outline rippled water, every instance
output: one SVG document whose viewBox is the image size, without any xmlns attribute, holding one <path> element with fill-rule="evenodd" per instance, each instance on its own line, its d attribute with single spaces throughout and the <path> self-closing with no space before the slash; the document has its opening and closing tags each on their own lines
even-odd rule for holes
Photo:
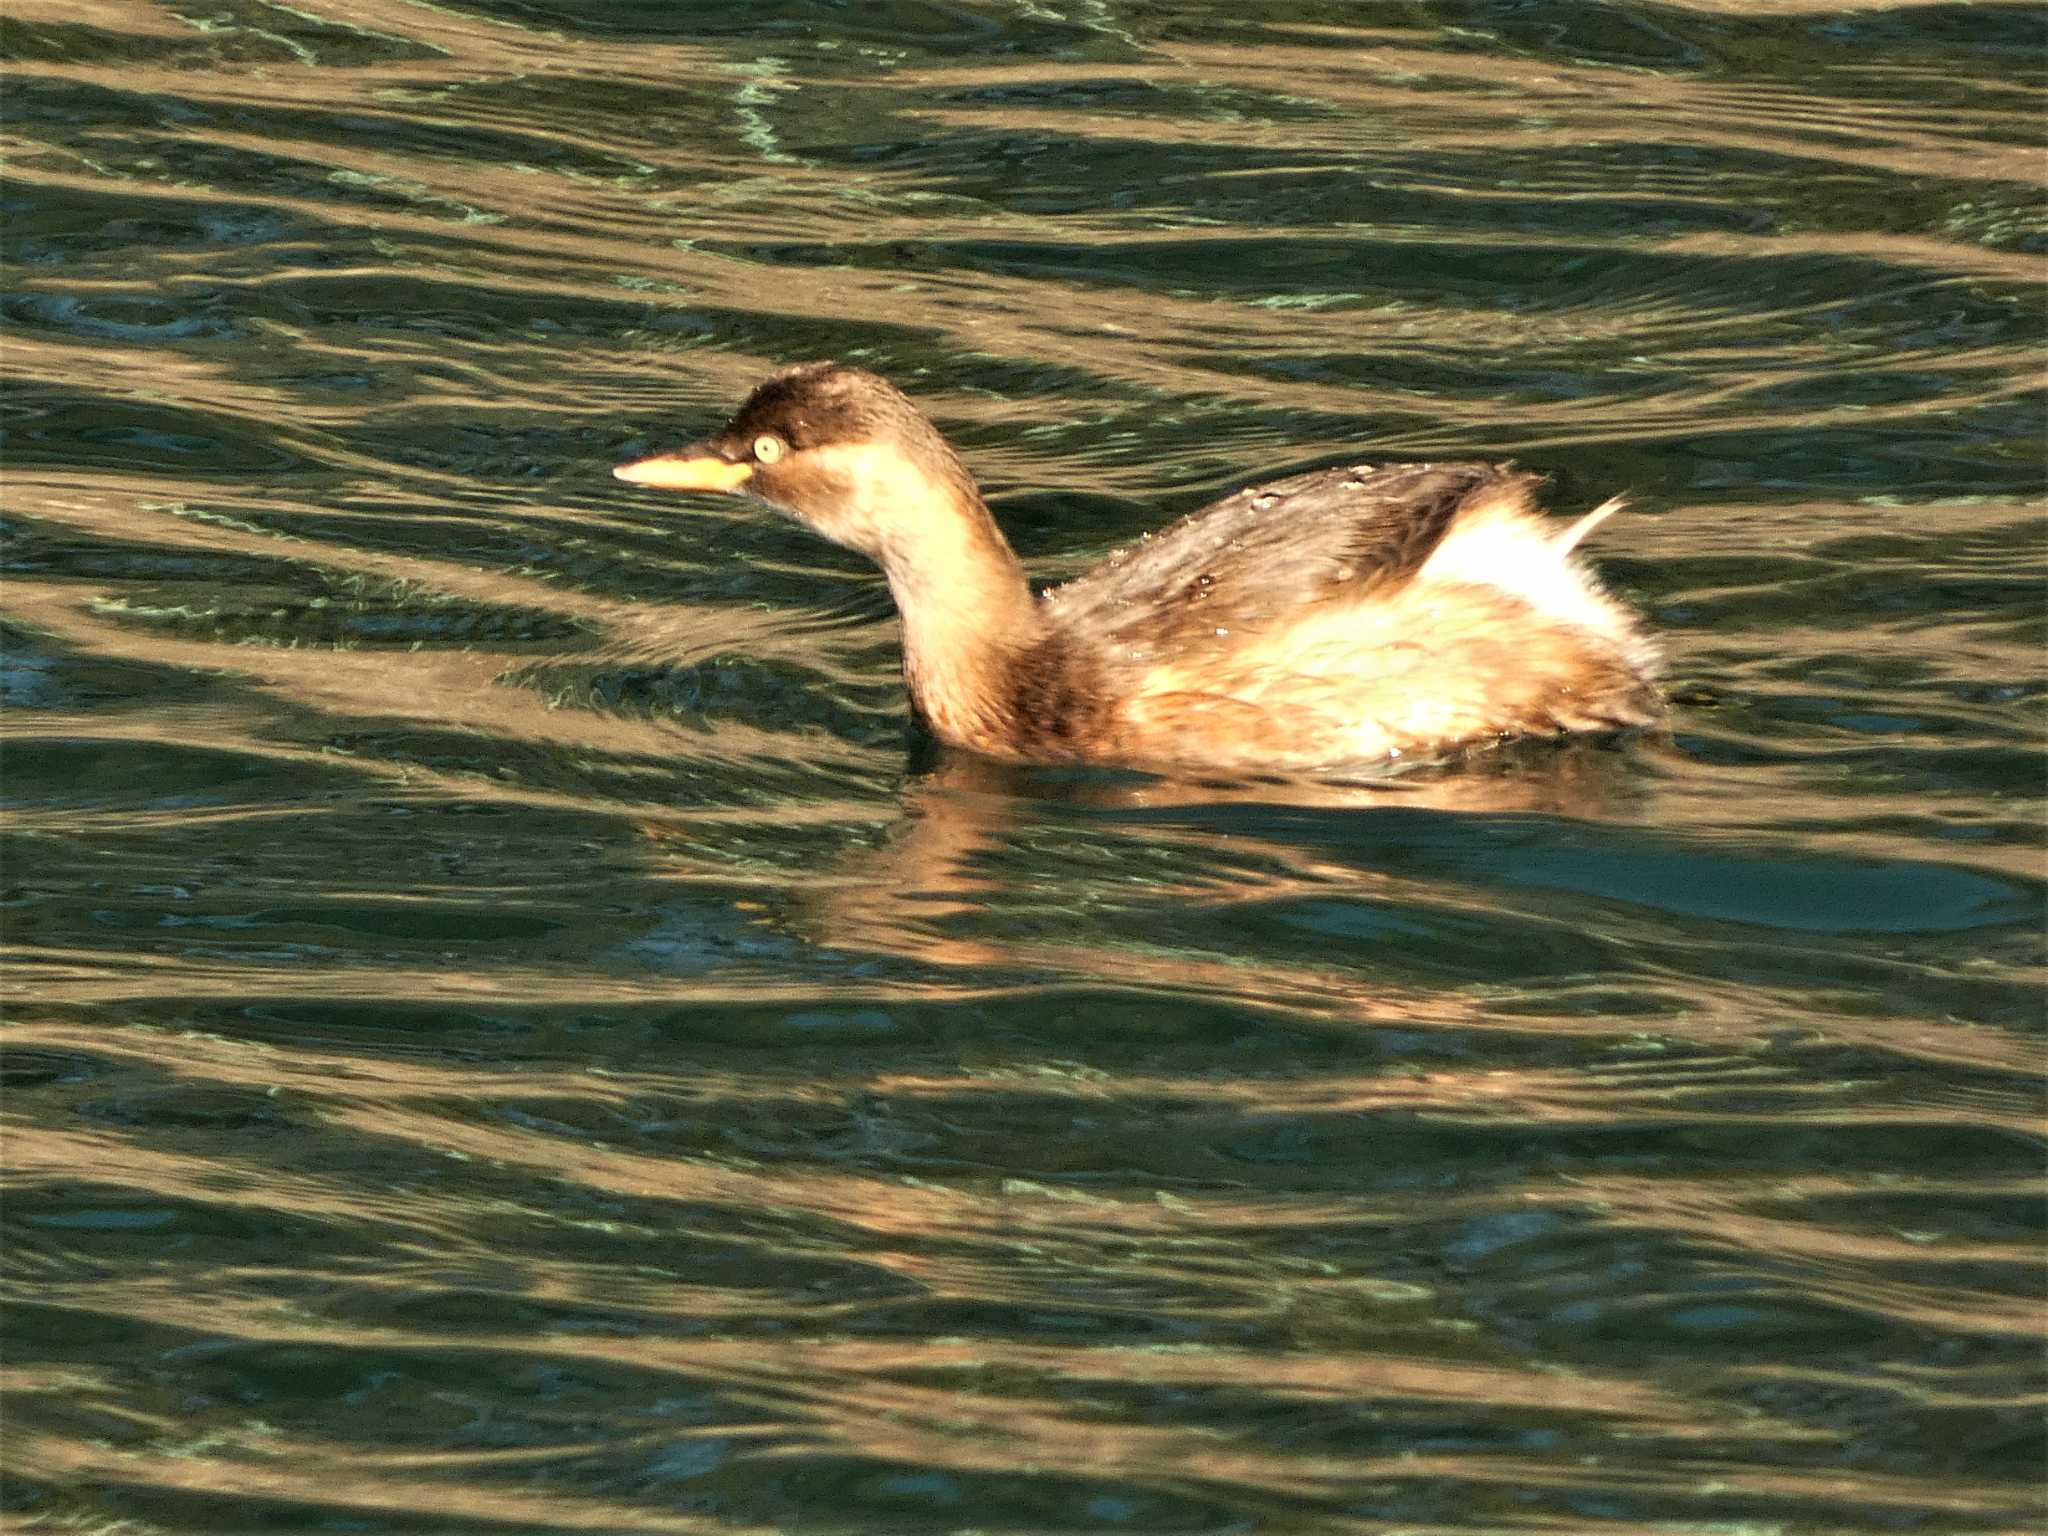
<svg viewBox="0 0 2048 1536">
<path fill-rule="evenodd" d="M 17 0 L 7 10 L 6 561 L 8 1516 L 15 1529 L 115 1532 L 1949 1532 L 2029 1529 L 2041 1513 L 2042 401 L 2040 12 L 1992 5 L 1170 4 L 1139 0 L 723 5 L 210 0 L 200 7 Z M 1668 643 L 1676 705 L 1670 738 L 1525 750 L 1374 786 L 1221 784 L 990 768 L 913 741 L 878 575 L 757 510 L 619 487 L 608 466 L 707 426 L 773 363 L 858 358 L 909 387 L 962 446 L 1035 573 L 1060 576 L 1223 489 L 1339 457 L 1511 456 L 1552 474 L 1561 511 L 1631 493 L 1596 554 Z"/>
</svg>

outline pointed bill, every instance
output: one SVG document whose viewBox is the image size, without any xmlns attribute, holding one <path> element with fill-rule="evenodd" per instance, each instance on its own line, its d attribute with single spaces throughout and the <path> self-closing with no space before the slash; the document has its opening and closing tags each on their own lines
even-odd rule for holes
<svg viewBox="0 0 2048 1536">
<path fill-rule="evenodd" d="M 613 471 L 614 477 L 630 483 L 671 490 L 731 491 L 740 487 L 752 473 L 751 464 L 730 462 L 718 456 L 695 450 L 685 450 L 681 452 L 654 456 L 616 467 Z"/>
</svg>

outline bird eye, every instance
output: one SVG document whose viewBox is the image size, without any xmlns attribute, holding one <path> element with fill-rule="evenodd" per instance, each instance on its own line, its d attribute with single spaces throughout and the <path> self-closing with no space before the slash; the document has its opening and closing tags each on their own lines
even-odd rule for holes
<svg viewBox="0 0 2048 1536">
<path fill-rule="evenodd" d="M 785 451 L 785 446 L 781 440 L 774 435 L 764 434 L 755 439 L 752 447 L 753 455 L 757 461 L 763 464 L 773 464 L 781 458 Z"/>
</svg>

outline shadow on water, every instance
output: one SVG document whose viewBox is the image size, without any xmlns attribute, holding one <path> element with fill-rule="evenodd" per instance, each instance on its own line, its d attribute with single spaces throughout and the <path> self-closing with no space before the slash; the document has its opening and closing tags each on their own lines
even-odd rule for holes
<svg viewBox="0 0 2048 1536">
<path fill-rule="evenodd" d="M 24 1529 L 480 1531 L 2005 1531 L 2039 1514 L 2042 483 L 2036 15 L 2003 4 L 1329 5 L 422 6 L 228 1 L 204 10 L 17 3 L 0 22 L 9 132 L 0 796 L 6 802 L 7 1516 Z M 909 731 L 886 592 L 861 563 L 743 507 L 622 495 L 605 470 L 714 421 L 768 365 L 828 354 L 898 378 L 961 446 L 1036 576 L 1055 578 L 1247 479 L 1355 456 L 1509 455 L 1551 475 L 1561 510 L 1631 494 L 1595 553 L 1671 656 L 1669 735 L 1518 749 L 1345 784 L 1016 769 L 930 752 Z"/>
</svg>

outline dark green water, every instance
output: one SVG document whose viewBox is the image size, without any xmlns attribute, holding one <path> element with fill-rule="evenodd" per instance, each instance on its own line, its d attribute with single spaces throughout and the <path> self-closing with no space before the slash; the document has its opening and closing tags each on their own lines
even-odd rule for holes
<svg viewBox="0 0 2048 1536">
<path fill-rule="evenodd" d="M 2041 12 L 2003 5 L 1435 3 L 505 4 L 216 0 L 197 6 L 16 2 L 7 6 L 6 586 L 6 1521 L 41 1532 L 1706 1533 L 2018 1532 L 2042 1515 L 2042 421 Z M 744 505 L 633 492 L 608 467 L 709 425 L 770 365 L 824 354 L 864 360 L 912 390 L 962 446 L 1035 573 L 1057 576 L 1237 483 L 1341 457 L 1511 456 L 1552 474 L 1561 511 L 1630 492 L 1596 554 L 1667 642 L 1677 704 L 1670 740 L 1510 752 L 1485 765 L 1348 791 L 983 770 L 911 739 L 885 589 L 865 566 Z"/>
</svg>

